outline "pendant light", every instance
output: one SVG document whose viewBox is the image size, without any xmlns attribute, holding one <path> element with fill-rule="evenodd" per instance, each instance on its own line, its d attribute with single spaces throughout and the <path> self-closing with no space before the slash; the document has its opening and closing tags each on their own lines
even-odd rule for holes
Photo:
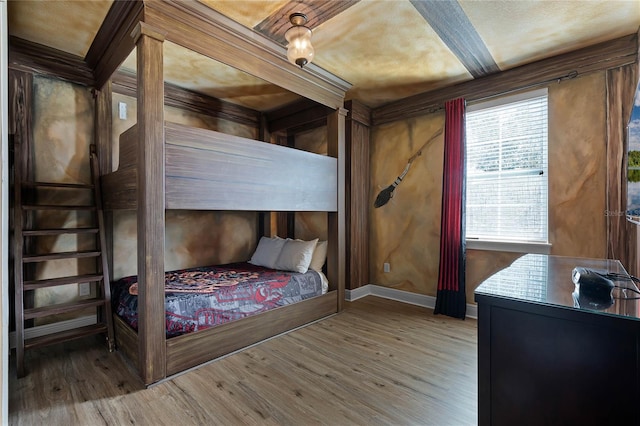
<svg viewBox="0 0 640 426">
<path fill-rule="evenodd" d="M 309 63 L 313 60 L 314 53 L 314 49 L 311 43 L 311 30 L 305 26 L 308 20 L 306 15 L 302 13 L 292 13 L 289 18 L 290 21 L 293 26 L 286 31 L 285 36 L 288 43 L 287 48 L 287 57 L 290 62 L 301 67 Z"/>
</svg>

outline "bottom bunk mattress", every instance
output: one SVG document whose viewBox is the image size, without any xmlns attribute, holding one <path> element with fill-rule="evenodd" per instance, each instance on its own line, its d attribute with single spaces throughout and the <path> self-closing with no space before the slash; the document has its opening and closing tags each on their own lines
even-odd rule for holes
<svg viewBox="0 0 640 426">
<path fill-rule="evenodd" d="M 243 262 L 223 265 L 189 268 L 165 273 L 165 305 L 167 338 L 201 330 L 311 298 L 326 293 L 328 287 L 326 277 L 321 273 L 310 269 L 305 274 L 270 269 Z M 112 300 L 114 312 L 134 329 L 138 329 L 138 289 L 137 276 L 130 276 L 121 279 L 112 284 Z"/>
</svg>

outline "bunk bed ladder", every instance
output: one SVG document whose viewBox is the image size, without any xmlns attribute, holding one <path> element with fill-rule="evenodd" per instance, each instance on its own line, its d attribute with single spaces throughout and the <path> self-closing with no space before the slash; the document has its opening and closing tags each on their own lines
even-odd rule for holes
<svg viewBox="0 0 640 426">
<path fill-rule="evenodd" d="M 90 154 L 91 180 L 90 184 L 23 181 L 26 161 L 16 157 L 14 163 L 14 272 L 15 294 L 15 340 L 17 375 L 22 378 L 25 374 L 25 350 L 41 347 L 97 334 L 105 333 L 108 349 L 113 352 L 115 344 L 111 311 L 110 290 L 98 166 L 96 150 L 92 144 Z M 78 275 L 39 279 L 34 279 L 33 266 L 65 259 L 93 259 L 78 262 L 78 269 L 83 268 Z M 78 296 L 66 303 L 34 307 L 34 294 L 37 289 L 78 284 Z M 73 227 L 37 225 L 47 217 L 46 212 L 70 213 L 65 218 L 75 216 L 76 222 L 82 225 Z M 83 245 L 83 250 L 58 252 L 54 248 L 57 237 L 75 235 L 78 243 Z M 29 332 L 34 322 L 47 316 L 54 333 Z M 29 247 L 38 247 L 38 238 L 49 238 L 48 244 L 41 244 L 37 251 Z M 95 324 L 89 316 L 78 319 L 78 315 L 95 312 L 96 317 Z M 37 202 L 43 198 L 50 200 L 71 199 L 71 202 Z M 80 295 L 80 288 L 89 291 L 84 294 Z M 78 202 L 78 198 L 85 200 Z"/>
</svg>

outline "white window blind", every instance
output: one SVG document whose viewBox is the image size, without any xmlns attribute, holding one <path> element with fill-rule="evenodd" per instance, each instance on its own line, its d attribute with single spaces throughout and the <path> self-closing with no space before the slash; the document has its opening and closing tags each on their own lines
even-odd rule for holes
<svg viewBox="0 0 640 426">
<path fill-rule="evenodd" d="M 468 106 L 466 117 L 466 238 L 512 241 L 548 242 L 548 133 L 547 92 L 543 89 Z"/>
</svg>

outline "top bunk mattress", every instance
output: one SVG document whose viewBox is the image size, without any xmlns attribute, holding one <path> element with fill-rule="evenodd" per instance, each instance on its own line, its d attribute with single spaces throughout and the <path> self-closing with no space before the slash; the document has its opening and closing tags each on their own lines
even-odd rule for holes
<svg viewBox="0 0 640 426">
<path fill-rule="evenodd" d="M 304 274 L 270 269 L 243 262 L 223 265 L 189 268 L 165 273 L 165 310 L 167 333 L 168 338 L 208 328 L 270 310 L 274 308 L 291 304 L 326 293 L 327 289 L 327 281 L 323 274 L 311 269 Z M 134 329 L 138 329 L 138 317 L 137 276 L 130 276 L 121 279 L 112 284 L 112 300 L 114 312 Z"/>
</svg>

